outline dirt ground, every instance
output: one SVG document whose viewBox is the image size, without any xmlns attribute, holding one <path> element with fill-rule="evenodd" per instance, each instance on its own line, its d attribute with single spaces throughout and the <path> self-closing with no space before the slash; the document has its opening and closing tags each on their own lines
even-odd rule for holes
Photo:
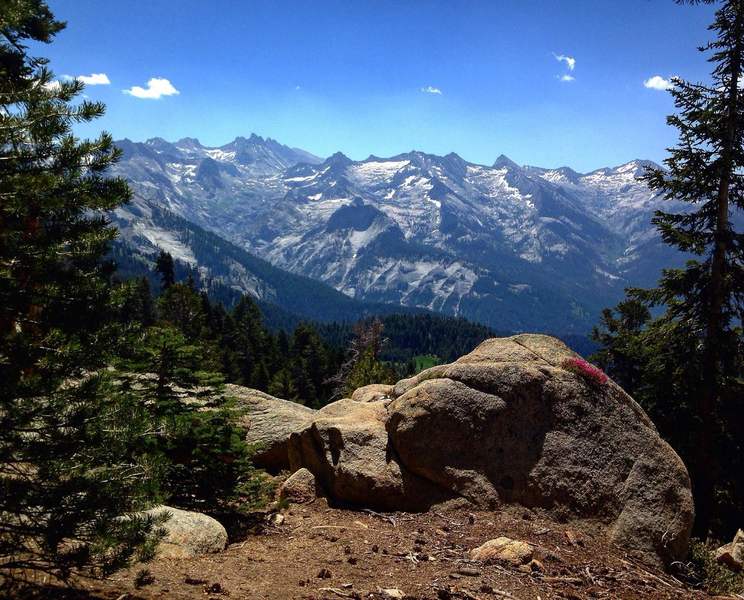
<svg viewBox="0 0 744 600">
<path fill-rule="evenodd" d="M 232 544 L 223 553 L 191 559 L 171 560 L 161 559 L 123 571 L 106 580 L 78 581 L 80 592 L 68 593 L 58 587 L 37 591 L 36 597 L 96 598 L 117 600 L 166 598 L 185 599 L 301 599 L 305 600 L 386 599 L 384 589 L 399 589 L 408 600 L 490 599 L 546 600 L 550 599 L 647 598 L 674 599 L 710 597 L 686 588 L 669 575 L 644 567 L 575 524 L 557 524 L 522 508 L 504 512 L 435 511 L 423 514 L 386 514 L 330 508 L 322 499 L 307 505 L 294 505 L 283 511 L 284 521 L 276 525 L 268 522 Z M 468 551 L 488 540 L 504 535 L 534 544 L 543 570 L 473 562 L 468 559 Z"/>
</svg>

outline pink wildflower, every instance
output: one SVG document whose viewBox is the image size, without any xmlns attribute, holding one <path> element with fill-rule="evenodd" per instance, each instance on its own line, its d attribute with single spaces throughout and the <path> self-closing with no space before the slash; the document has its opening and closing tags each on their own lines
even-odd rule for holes
<svg viewBox="0 0 744 600">
<path fill-rule="evenodd" d="M 607 383 L 608 379 L 607 375 L 600 369 L 580 358 L 574 357 L 563 360 L 561 367 L 578 375 L 579 375 L 588 381 L 599 385 L 603 385 Z"/>
</svg>

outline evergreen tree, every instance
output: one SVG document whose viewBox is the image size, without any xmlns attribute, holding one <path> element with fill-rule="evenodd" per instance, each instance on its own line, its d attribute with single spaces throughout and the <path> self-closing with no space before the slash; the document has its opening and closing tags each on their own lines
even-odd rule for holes
<svg viewBox="0 0 744 600">
<path fill-rule="evenodd" d="M 195 341 L 204 335 L 207 321 L 207 316 L 204 311 L 204 307 L 201 296 L 187 283 L 177 283 L 166 287 L 158 300 L 158 311 L 160 320 L 169 323 L 181 332 L 191 341 Z"/>
<path fill-rule="evenodd" d="M 270 375 L 265 361 L 262 357 L 256 364 L 251 375 L 251 379 L 250 386 L 255 389 L 267 391 L 270 380 Z"/>
<path fill-rule="evenodd" d="M 344 396 L 350 396 L 358 388 L 375 383 L 389 384 L 394 383 L 396 376 L 395 372 L 388 366 L 381 362 L 375 354 L 372 346 L 368 346 L 358 357 L 345 379 Z"/>
<path fill-rule="evenodd" d="M 628 299 L 618 304 L 615 309 L 604 309 L 599 327 L 593 328 L 591 338 L 600 345 L 600 350 L 590 358 L 596 363 L 630 394 L 636 396 L 642 381 L 642 370 L 649 348 L 644 338 L 640 335 L 651 320 L 651 313 L 644 304 L 634 299 Z"/>
<path fill-rule="evenodd" d="M 744 209 L 744 103 L 740 84 L 744 63 L 744 0 L 724 0 L 710 28 L 716 35 L 715 40 L 700 50 L 711 53 L 712 82 L 708 85 L 675 79 L 671 92 L 679 112 L 667 119 L 679 132 L 680 140 L 665 162 L 667 169 L 650 169 L 644 177 L 649 186 L 669 200 L 690 202 L 691 210 L 677 215 L 659 210 L 653 220 L 666 243 L 695 256 L 683 269 L 665 269 L 655 290 L 630 290 L 631 299 L 649 306 L 664 306 L 665 314 L 642 330 L 634 341 L 627 342 L 643 314 L 636 310 L 627 324 L 620 308 L 620 321 L 604 318 L 610 338 L 597 337 L 606 346 L 603 351 L 608 359 L 626 359 L 638 349 L 645 348 L 638 394 L 645 399 L 645 405 L 665 421 L 678 416 L 677 430 L 670 433 L 673 443 L 690 467 L 696 504 L 696 532 L 707 537 L 713 528 L 726 535 L 721 517 L 724 511 L 744 515 L 744 496 L 739 475 L 742 449 L 739 417 L 731 418 L 741 410 L 742 386 L 742 318 L 744 314 L 744 234 L 734 230 L 730 213 Z M 679 423 L 689 423 L 689 431 L 680 432 Z"/>
<path fill-rule="evenodd" d="M 162 472 L 161 494 L 164 499 L 178 506 L 225 510 L 233 501 L 255 501 L 260 488 L 259 479 L 250 463 L 250 450 L 243 440 L 245 434 L 234 424 L 236 416 L 222 390 L 221 374 L 204 368 L 211 363 L 202 343 L 193 343 L 181 332 L 168 324 L 142 330 L 131 345 L 135 350 L 130 358 L 120 362 L 122 386 L 121 394 L 133 398 L 141 406 L 147 407 L 152 430 L 157 433 L 143 438 L 141 452 L 158 465 Z"/>
<path fill-rule="evenodd" d="M 153 325 L 156 319 L 155 305 L 148 280 L 144 277 L 123 282 L 114 288 L 113 297 L 113 302 L 117 320 L 121 323 L 134 323 L 147 327 Z"/>
<path fill-rule="evenodd" d="M 105 569 L 122 564 L 147 540 L 154 524 L 146 519 L 116 520 L 118 516 L 147 505 L 150 474 L 147 463 L 134 459 L 130 451 L 148 425 L 141 407 L 118 398 L 104 369 L 110 345 L 106 327 L 113 314 L 109 306 L 109 268 L 102 260 L 115 233 L 104 215 L 127 200 L 130 194 L 125 181 L 104 177 L 104 171 L 120 156 L 107 133 L 92 141 L 79 141 L 72 135 L 72 125 L 88 122 L 104 114 L 103 104 L 87 101 L 71 104 L 84 88 L 80 81 L 55 82 L 43 59 L 28 56 L 27 42 L 49 43 L 65 25 L 55 19 L 43 0 L 10 0 L 0 4 L 0 516 L 0 570 L 42 570 L 64 578 L 82 566 L 93 564 Z"/>
<path fill-rule="evenodd" d="M 268 388 L 269 394 L 278 398 L 289 400 L 297 402 L 301 402 L 294 384 L 292 374 L 288 368 L 281 368 L 272 378 Z"/>
<path fill-rule="evenodd" d="M 328 363 L 325 348 L 316 329 L 309 324 L 301 323 L 295 330 L 292 337 L 292 345 L 290 353 L 295 387 L 299 396 L 306 405 L 318 407 L 323 403 L 326 389 L 327 369 Z"/>
<path fill-rule="evenodd" d="M 387 341 L 383 336 L 383 322 L 377 318 L 367 322 L 359 322 L 354 329 L 354 337 L 349 347 L 347 359 L 330 382 L 335 386 L 334 397 L 349 397 L 357 388 L 374 383 L 393 383 L 395 379 L 395 372 L 380 360 L 380 354 Z"/>
<path fill-rule="evenodd" d="M 283 329 L 279 331 L 277 338 L 277 351 L 280 356 L 289 356 L 290 347 L 289 340 L 286 332 Z"/>
<path fill-rule="evenodd" d="M 175 268 L 174 261 L 171 254 L 161 250 L 156 260 L 155 271 L 160 275 L 162 288 L 167 289 L 174 284 L 176 280 L 175 275 Z"/>
<path fill-rule="evenodd" d="M 268 334 L 262 323 L 261 312 L 252 298 L 245 294 L 235 307 L 232 314 L 235 328 L 232 334 L 231 344 L 235 351 L 236 359 L 240 373 L 240 383 L 247 386 L 252 386 L 253 378 L 257 373 L 256 368 L 260 369 L 261 359 L 267 348 Z"/>
</svg>

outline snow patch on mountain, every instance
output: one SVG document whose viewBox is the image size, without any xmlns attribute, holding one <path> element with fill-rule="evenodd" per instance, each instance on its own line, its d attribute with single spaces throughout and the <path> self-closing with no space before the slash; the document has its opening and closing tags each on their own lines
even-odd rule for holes
<svg viewBox="0 0 744 600">
<path fill-rule="evenodd" d="M 410 164 L 409 160 L 397 161 L 392 160 L 390 161 L 373 161 L 360 163 L 354 166 L 349 169 L 349 176 L 361 185 L 380 184 L 388 181 L 403 168 Z"/>
<path fill-rule="evenodd" d="M 114 214 L 120 222 L 130 224 L 123 232 L 124 237 L 136 241 L 145 241 L 149 246 L 143 249 L 146 254 L 153 254 L 161 250 L 168 252 L 176 259 L 193 266 L 198 264 L 191 248 L 179 238 L 175 232 L 157 226 L 143 214 L 136 215 L 125 209 L 117 209 Z"/>
</svg>

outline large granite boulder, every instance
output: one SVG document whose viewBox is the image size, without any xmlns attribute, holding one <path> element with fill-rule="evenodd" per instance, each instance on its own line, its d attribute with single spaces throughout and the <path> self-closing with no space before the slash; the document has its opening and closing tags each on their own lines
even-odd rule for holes
<svg viewBox="0 0 744 600">
<path fill-rule="evenodd" d="M 689 477 L 684 464 L 660 436 L 642 409 L 618 386 L 610 381 L 601 385 L 565 367 L 576 355 L 561 342 L 548 336 L 522 335 L 509 338 L 488 340 L 453 364 L 434 367 L 395 386 L 396 399 L 389 405 L 387 426 L 393 451 L 404 468 L 483 507 L 496 507 L 505 502 L 546 509 L 561 515 L 594 519 L 606 526 L 611 541 L 632 550 L 647 560 L 667 562 L 680 558 L 685 554 L 694 513 Z"/>
<path fill-rule="evenodd" d="M 240 425 L 246 429 L 246 441 L 257 446 L 257 452 L 254 457 L 256 464 L 273 473 L 288 469 L 288 441 L 291 433 L 305 428 L 311 421 L 316 411 L 298 403 L 277 398 L 260 391 L 235 385 L 225 385 L 225 394 L 234 399 L 241 414 Z"/>
<path fill-rule="evenodd" d="M 386 510 L 423 510 L 449 499 L 464 499 L 480 507 L 494 509 L 513 502 L 564 518 L 582 518 L 602 527 L 612 541 L 650 563 L 667 563 L 685 556 L 694 512 L 688 474 L 681 460 L 661 438 L 642 408 L 617 385 L 576 367 L 577 356 L 558 340 L 538 334 L 488 340 L 454 363 L 434 367 L 390 387 L 364 387 L 351 399 L 340 400 L 317 411 L 286 405 L 272 397 L 252 392 L 254 411 L 248 438 L 268 442 L 273 464 L 310 470 L 331 501 Z"/>
</svg>

